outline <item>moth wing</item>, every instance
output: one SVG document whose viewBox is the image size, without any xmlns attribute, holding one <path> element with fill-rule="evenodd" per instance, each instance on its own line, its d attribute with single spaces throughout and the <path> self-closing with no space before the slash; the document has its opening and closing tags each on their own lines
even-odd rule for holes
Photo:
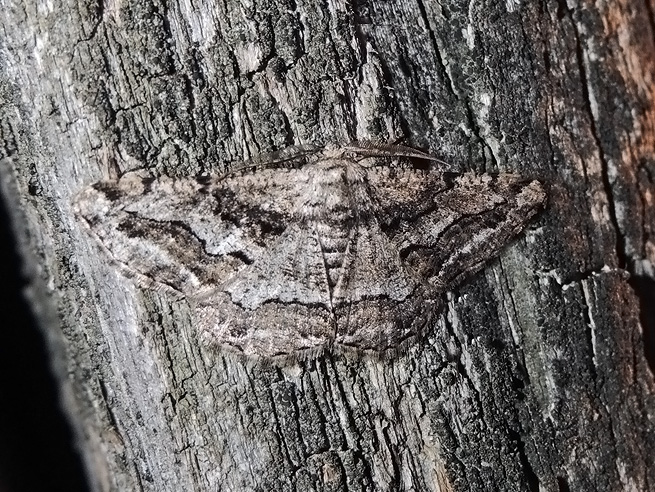
<svg viewBox="0 0 655 492">
<path fill-rule="evenodd" d="M 290 305 L 273 302 L 264 304 L 255 310 L 248 310 L 232 302 L 229 293 L 217 289 L 209 294 L 194 299 L 194 319 L 201 329 L 203 339 L 210 345 L 217 345 L 234 352 L 249 356 L 258 356 L 283 358 L 297 355 L 317 353 L 331 346 L 334 338 L 334 323 L 332 313 L 326 309 L 296 303 Z"/>
<path fill-rule="evenodd" d="M 113 258 L 130 273 L 138 276 L 144 281 L 172 288 L 185 294 L 197 294 L 224 282 L 246 266 L 252 263 L 279 239 L 289 223 L 307 175 L 301 170 L 288 169 L 282 173 L 294 174 L 280 179 L 280 170 L 276 174 L 268 170 L 246 176 L 240 175 L 224 179 L 145 177 L 137 172 L 126 173 L 120 180 L 100 182 L 82 191 L 76 198 L 74 206 L 77 213 Z"/>
<path fill-rule="evenodd" d="M 485 263 L 496 256 L 505 245 L 524 228 L 543 206 L 546 196 L 542 185 L 537 180 L 529 181 L 512 174 L 486 175 L 478 176 L 468 173 L 458 175 L 416 170 L 401 170 L 396 173 L 391 169 L 375 168 L 369 171 L 368 179 L 372 198 L 377 205 L 377 215 L 382 228 L 397 247 L 404 266 L 426 282 L 426 296 L 434 297 L 482 268 Z"/>
<path fill-rule="evenodd" d="M 397 346 L 416 333 L 417 322 L 426 306 L 422 305 L 420 293 L 417 293 L 418 282 L 412 272 L 408 272 L 402 263 L 397 246 L 382 232 L 375 218 L 367 213 L 358 224 L 344 259 L 343 272 L 334 290 L 333 297 L 334 310 L 337 321 L 337 335 L 334 343 L 341 347 L 378 351 Z"/>
<path fill-rule="evenodd" d="M 196 315 L 205 327 L 205 335 L 211 343 L 225 346 L 247 355 L 284 356 L 300 351 L 319 350 L 333 343 L 335 326 L 326 271 L 319 242 L 310 225 L 299 221 L 291 223 L 285 232 L 262 258 L 241 271 L 214 292 L 197 300 Z"/>
<path fill-rule="evenodd" d="M 313 230 L 306 223 L 294 221 L 270 248 L 265 255 L 233 276 L 221 289 L 229 293 L 233 302 L 251 310 L 256 310 L 264 303 L 273 301 L 287 304 L 298 303 L 308 305 L 319 305 L 331 309 L 330 291 L 320 243 Z"/>
</svg>

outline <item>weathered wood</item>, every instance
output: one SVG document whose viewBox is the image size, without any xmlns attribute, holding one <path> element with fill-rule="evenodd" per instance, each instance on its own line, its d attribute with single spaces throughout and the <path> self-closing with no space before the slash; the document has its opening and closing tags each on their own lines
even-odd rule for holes
<svg viewBox="0 0 655 492">
<path fill-rule="evenodd" d="M 651 490 L 655 481 L 654 378 L 643 345 L 653 327 L 645 306 L 655 259 L 655 185 L 655 57 L 653 4 L 628 1 L 588 4 L 560 1 L 492 4 L 396 1 L 363 3 L 224 2 L 6 3 L 2 6 L 2 132 L 5 173 L 14 177 L 42 273 L 60 322 L 43 322 L 67 369 L 59 374 L 94 490 Z M 229 162 L 295 144 L 341 143 L 362 138 L 403 142 L 428 150 L 452 164 L 452 170 L 513 171 L 540 179 L 549 185 L 549 208 L 526 234 L 489 267 L 448 298 L 448 307 L 425 341 L 393 360 L 328 356 L 281 367 L 253 362 L 199 344 L 186 304 L 166 294 L 140 290 L 111 265 L 74 219 L 70 199 L 83 186 L 109 174 L 138 167 L 175 175 L 224 170 Z"/>
</svg>

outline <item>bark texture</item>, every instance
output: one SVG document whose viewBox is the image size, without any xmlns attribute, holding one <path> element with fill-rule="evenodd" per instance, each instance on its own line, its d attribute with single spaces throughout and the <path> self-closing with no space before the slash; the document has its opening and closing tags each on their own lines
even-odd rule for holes
<svg viewBox="0 0 655 492">
<path fill-rule="evenodd" d="M 655 486 L 655 388 L 652 352 L 655 239 L 655 5 L 651 0 L 504 2 L 293 2 L 59 1 L 38 3 L 4 0 L 0 5 L 0 83 L 3 172 L 20 196 L 20 232 L 30 239 L 37 271 L 33 291 L 43 284 L 58 317 L 42 316 L 55 353 L 63 398 L 73 421 L 94 491 L 264 490 L 532 490 L 652 490 Z M 85 185 L 112 174 L 141 167 L 173 176 L 226 170 L 230 162 L 296 144 L 344 143 L 355 139 L 398 140 L 438 155 L 455 170 L 510 171 L 541 179 L 549 188 L 549 206 L 534 226 L 480 274 L 448 297 L 447 309 L 422 343 L 391 360 L 330 356 L 279 366 L 250 361 L 202 346 L 185 303 L 165 294 L 140 289 L 113 267 L 72 216 L 71 197 Z"/>
</svg>

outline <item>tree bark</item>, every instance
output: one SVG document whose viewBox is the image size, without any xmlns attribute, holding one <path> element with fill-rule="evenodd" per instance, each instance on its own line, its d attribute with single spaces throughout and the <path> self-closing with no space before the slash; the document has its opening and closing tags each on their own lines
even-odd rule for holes
<svg viewBox="0 0 655 492">
<path fill-rule="evenodd" d="M 655 227 L 655 5 L 651 1 L 490 3 L 388 1 L 344 3 L 245 2 L 50 2 L 36 5 L 9 0 L 1 3 L 3 172 L 20 194 L 18 233 L 28 238 L 36 255 L 25 256 L 38 270 L 32 290 L 43 286 L 58 316 L 40 316 L 54 352 L 62 399 L 75 427 L 92 490 L 443 490 L 644 490 L 655 488 L 655 386 L 653 366 Z M 448 295 L 447 307 L 424 340 L 392 360 L 330 355 L 282 365 L 247 360 L 202 345 L 185 302 L 165 294 L 139 288 L 112 265 L 74 219 L 70 202 L 78 190 L 104 177 L 143 166 L 154 174 L 186 175 L 227 170 L 229 163 L 295 144 L 345 143 L 357 139 L 402 142 L 438 155 L 454 171 L 515 172 L 542 180 L 549 189 L 549 206 L 533 226 L 480 273 Z"/>
</svg>

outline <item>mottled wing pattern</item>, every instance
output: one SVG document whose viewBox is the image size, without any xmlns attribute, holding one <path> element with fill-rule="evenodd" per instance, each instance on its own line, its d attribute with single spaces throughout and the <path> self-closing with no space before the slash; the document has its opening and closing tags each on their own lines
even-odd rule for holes
<svg viewBox="0 0 655 492">
<path fill-rule="evenodd" d="M 384 222 L 372 197 L 372 192 L 368 177 L 369 170 L 365 170 L 363 181 L 350 181 L 351 201 L 348 205 L 353 211 L 353 222 L 350 242 L 343 255 L 342 274 L 334 288 L 332 299 L 337 326 L 335 346 L 365 351 L 378 351 L 397 346 L 415 334 L 425 308 L 419 285 L 421 281 L 415 277 L 414 272 L 405 268 L 397 247 L 383 230 Z"/>
<path fill-rule="evenodd" d="M 442 294 L 465 277 L 476 272 L 508 243 L 541 208 L 546 197 L 540 184 L 507 174 L 478 176 L 471 174 L 451 174 L 425 170 L 375 167 L 367 169 L 365 183 L 350 183 L 357 196 L 352 205 L 357 213 L 356 229 L 345 261 L 343 277 L 335 290 L 333 299 L 337 328 L 335 344 L 356 349 L 376 351 L 395 347 L 406 340 L 420 334 L 441 305 Z"/>
<path fill-rule="evenodd" d="M 336 326 L 330 299 L 330 292 L 318 239 L 310 227 L 294 220 L 276 241 L 272 243 L 265 256 L 238 271 L 206 295 L 191 299 L 195 305 L 195 312 L 207 340 L 214 344 L 225 345 L 245 354 L 265 354 L 269 356 L 283 355 L 305 350 L 320 350 L 324 347 L 332 345 Z"/>
<path fill-rule="evenodd" d="M 274 355 L 321 347 L 332 343 L 335 326 L 320 248 L 313 232 L 295 216 L 307 194 L 310 177 L 305 169 L 279 169 L 240 173 L 223 178 L 152 178 L 129 172 L 119 180 L 100 182 L 84 190 L 75 201 L 76 210 L 111 256 L 130 274 L 135 274 L 145 285 L 169 287 L 186 295 L 196 307 L 199 325 L 204 327 L 204 335 L 214 343 L 225 344 L 245 353 Z"/>
<path fill-rule="evenodd" d="M 431 312 L 425 302 L 419 280 L 415 278 L 412 271 L 405 268 L 398 253 L 398 249 L 382 231 L 374 218 L 368 218 L 357 225 L 352 244 L 345 258 L 344 272 L 333 293 L 333 307 L 337 324 L 337 334 L 335 340 L 336 345 L 367 351 L 379 351 L 394 347 L 416 334 L 425 321 L 424 314 Z"/>
<path fill-rule="evenodd" d="M 207 341 L 250 355 L 277 356 L 334 346 L 376 352 L 395 347 L 422 332 L 441 305 L 442 293 L 479 269 L 516 235 L 542 206 L 546 196 L 539 182 L 530 182 L 513 175 L 479 176 L 401 168 L 365 167 L 342 156 L 322 158 L 299 169 L 261 169 L 254 172 L 238 172 L 223 178 L 151 178 L 129 172 L 119 180 L 100 182 L 80 193 L 74 206 L 96 237 L 117 261 L 148 284 L 167 286 L 186 295 L 194 309 L 195 321 Z"/>
<path fill-rule="evenodd" d="M 427 296 L 439 295 L 479 269 L 499 252 L 543 207 L 546 196 L 542 186 L 538 181 L 531 181 L 512 174 L 485 175 L 440 173 L 414 170 L 395 170 L 387 168 L 373 168 L 368 175 L 371 192 L 381 227 L 397 248 L 403 263 L 425 286 Z"/>
<path fill-rule="evenodd" d="M 76 211 L 100 242 L 119 263 L 127 267 L 128 271 L 187 295 L 198 294 L 201 290 L 214 287 L 270 250 L 271 245 L 284 233 L 287 224 L 291 223 L 300 191 L 306 188 L 308 177 L 302 168 L 241 174 L 224 178 L 195 178 L 145 177 L 137 172 L 126 173 L 120 180 L 100 182 L 82 191 L 75 200 Z"/>
</svg>

